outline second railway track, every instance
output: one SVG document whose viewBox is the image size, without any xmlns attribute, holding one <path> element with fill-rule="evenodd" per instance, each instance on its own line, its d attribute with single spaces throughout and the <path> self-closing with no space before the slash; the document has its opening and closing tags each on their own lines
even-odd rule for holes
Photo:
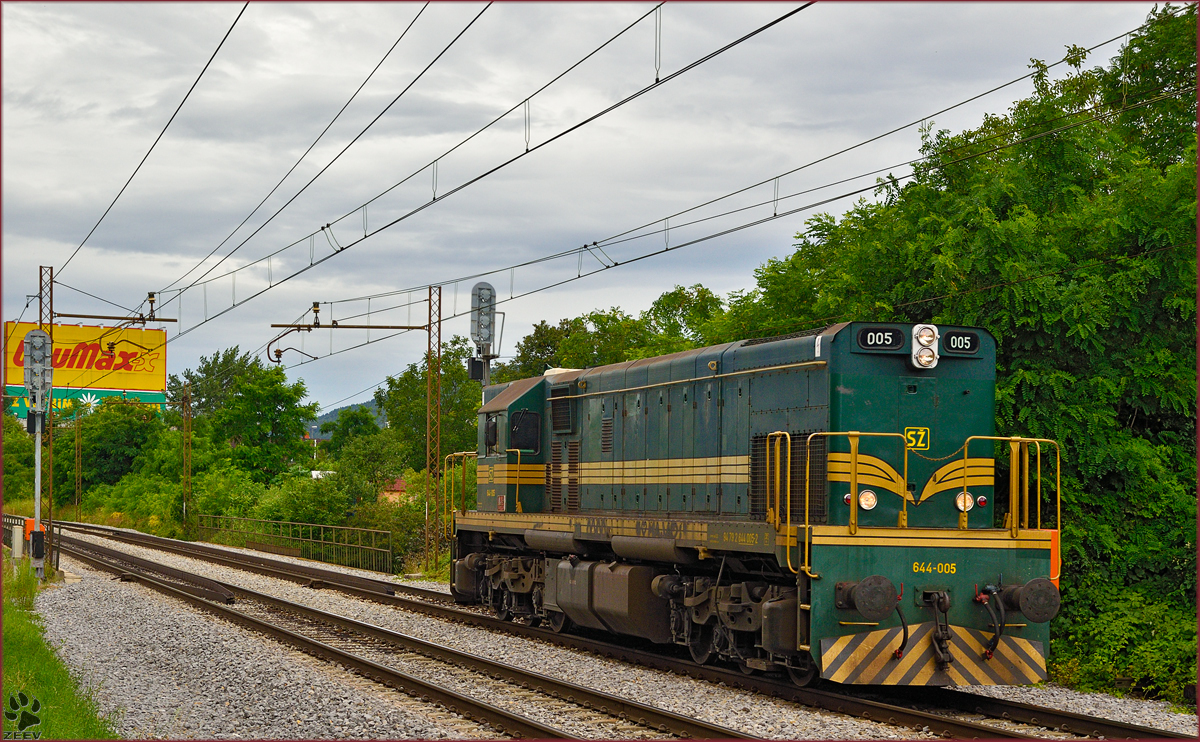
<svg viewBox="0 0 1200 742">
<path fill-rule="evenodd" d="M 66 538 L 60 544 L 68 554 L 96 567 L 140 581 L 157 590 L 323 658 L 330 659 L 384 683 L 442 705 L 456 713 L 484 721 L 501 733 L 524 738 L 729 738 L 752 738 L 742 733 L 448 648 L 383 628 L 232 585 L 216 582 L 236 598 L 232 607 L 187 589 L 187 577 L 179 570 L 142 560 L 87 542 Z M 529 718 L 530 707 L 540 707 L 539 716 L 553 716 L 558 720 L 554 726 Z M 482 688 L 488 691 L 483 699 L 470 693 Z M 214 583 L 202 577 L 197 582 Z"/>
</svg>

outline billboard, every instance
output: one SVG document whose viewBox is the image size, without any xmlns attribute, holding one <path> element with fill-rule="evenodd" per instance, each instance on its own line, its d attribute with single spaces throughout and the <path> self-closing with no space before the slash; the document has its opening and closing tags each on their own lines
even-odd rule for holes
<svg viewBox="0 0 1200 742">
<path fill-rule="evenodd" d="M 89 406 L 108 396 L 135 397 L 150 403 L 165 404 L 166 372 L 166 331 L 158 329 L 127 328 L 115 329 L 106 327 L 56 324 L 53 328 L 53 408 L 60 409 L 70 400 L 80 400 Z M 16 398 L 12 409 L 20 417 L 24 418 L 29 406 L 22 384 L 11 385 L 10 381 L 23 381 L 23 340 L 27 332 L 37 328 L 37 323 L 18 323 L 4 322 L 5 396 Z"/>
</svg>

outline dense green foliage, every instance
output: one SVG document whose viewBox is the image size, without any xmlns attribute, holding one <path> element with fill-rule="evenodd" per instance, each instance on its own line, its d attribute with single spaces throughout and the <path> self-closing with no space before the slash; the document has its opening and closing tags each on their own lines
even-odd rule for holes
<svg viewBox="0 0 1200 742">
<path fill-rule="evenodd" d="M 466 362 L 474 352 L 466 338 L 456 336 L 443 345 L 441 362 L 442 382 L 441 451 L 445 454 L 458 451 L 476 450 L 476 412 L 483 394 L 480 383 L 469 378 Z M 404 448 L 402 463 L 407 468 L 422 471 L 425 467 L 425 449 L 427 384 L 426 380 L 427 358 L 419 364 L 410 364 L 398 375 L 388 377 L 383 388 L 376 390 L 375 397 L 378 408 L 383 411 L 388 422 L 388 428 Z"/>
<path fill-rule="evenodd" d="M 199 364 L 195 370 L 188 369 L 183 372 L 182 379 L 172 373 L 167 379 L 167 401 L 178 410 L 182 400 L 185 382 L 189 384 L 193 410 L 199 415 L 211 415 L 223 406 L 234 394 L 234 384 L 237 379 L 245 375 L 252 369 L 262 369 L 262 362 L 248 353 L 241 353 L 238 345 L 223 351 L 216 352 L 210 357 L 201 356 Z"/>
<path fill-rule="evenodd" d="M 336 420 L 321 424 L 319 429 L 322 434 L 332 435 L 325 446 L 328 453 L 335 456 L 353 439 L 362 436 L 376 434 L 380 430 L 373 414 L 364 406 L 344 408 L 339 412 Z"/>
<path fill-rule="evenodd" d="M 213 425 L 231 445 L 234 459 L 241 467 L 253 472 L 258 481 L 268 481 L 286 470 L 289 462 L 304 457 L 306 445 L 304 439 L 307 421 L 315 416 L 318 404 L 300 404 L 307 394 L 302 380 L 289 385 L 283 368 L 264 369 L 260 366 L 251 366 L 233 380 L 231 397 L 213 415 Z"/>
<path fill-rule="evenodd" d="M 712 291 L 700 285 L 689 287 L 678 286 L 657 298 L 648 310 L 635 319 L 618 308 L 591 312 L 579 317 L 561 320 L 556 327 L 543 321 L 535 325 L 531 334 L 518 342 L 514 358 L 508 364 L 498 364 L 493 374 L 494 383 L 541 375 L 548 368 L 583 368 L 660 355 L 698 347 L 704 344 L 703 328 L 722 312 L 722 302 Z"/>
</svg>

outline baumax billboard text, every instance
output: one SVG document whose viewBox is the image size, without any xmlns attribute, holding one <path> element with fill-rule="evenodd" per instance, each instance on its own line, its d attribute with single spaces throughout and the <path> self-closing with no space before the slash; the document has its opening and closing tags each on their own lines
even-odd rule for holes
<svg viewBox="0 0 1200 742">
<path fill-rule="evenodd" d="M 84 387 L 125 390 L 164 391 L 166 386 L 166 332 L 158 329 L 123 328 L 118 330 L 103 327 L 72 325 L 53 325 L 53 387 Z M 23 378 L 23 340 L 27 332 L 38 327 L 35 323 L 4 322 L 6 379 L 11 383 Z"/>
</svg>

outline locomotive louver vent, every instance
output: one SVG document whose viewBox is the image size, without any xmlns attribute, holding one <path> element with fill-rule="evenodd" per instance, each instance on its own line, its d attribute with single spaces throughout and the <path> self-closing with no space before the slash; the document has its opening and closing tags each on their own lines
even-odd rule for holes
<svg viewBox="0 0 1200 742">
<path fill-rule="evenodd" d="M 569 389 L 565 387 L 550 389 L 551 418 L 554 431 L 559 432 L 568 432 L 572 429 L 571 418 L 570 401 L 567 395 Z"/>
<path fill-rule="evenodd" d="M 774 442 L 771 446 L 771 465 L 769 471 L 766 465 L 767 434 L 754 436 L 751 442 L 750 503 L 751 519 L 764 521 L 768 505 L 774 506 L 772 493 L 771 504 L 767 502 L 768 477 L 772 477 L 771 484 L 773 494 L 774 458 Z M 825 437 L 817 437 L 811 442 L 812 462 L 810 472 L 809 502 L 810 506 L 809 523 L 823 524 L 827 522 L 827 473 Z M 793 525 L 805 523 L 805 462 L 806 438 L 815 430 L 791 431 L 791 521 Z M 781 466 L 781 488 L 786 485 L 787 445 L 780 444 L 780 455 L 783 460 Z M 787 494 L 784 490 L 780 495 L 780 509 L 785 511 Z M 781 516 L 786 522 L 787 514 L 786 510 Z"/>
<path fill-rule="evenodd" d="M 613 418 L 610 417 L 602 419 L 601 430 L 601 453 L 611 453 L 613 450 Z"/>
<path fill-rule="evenodd" d="M 567 443 L 567 450 L 568 466 L 567 470 L 566 507 L 567 511 L 575 511 L 579 510 L 580 486 L 580 456 L 581 446 L 579 441 L 572 441 Z"/>
<path fill-rule="evenodd" d="M 562 445 L 555 441 L 551 446 L 551 461 L 546 470 L 545 484 L 551 512 L 562 512 L 561 498 L 562 490 L 562 478 L 561 467 L 563 459 L 562 450 Z"/>
</svg>

